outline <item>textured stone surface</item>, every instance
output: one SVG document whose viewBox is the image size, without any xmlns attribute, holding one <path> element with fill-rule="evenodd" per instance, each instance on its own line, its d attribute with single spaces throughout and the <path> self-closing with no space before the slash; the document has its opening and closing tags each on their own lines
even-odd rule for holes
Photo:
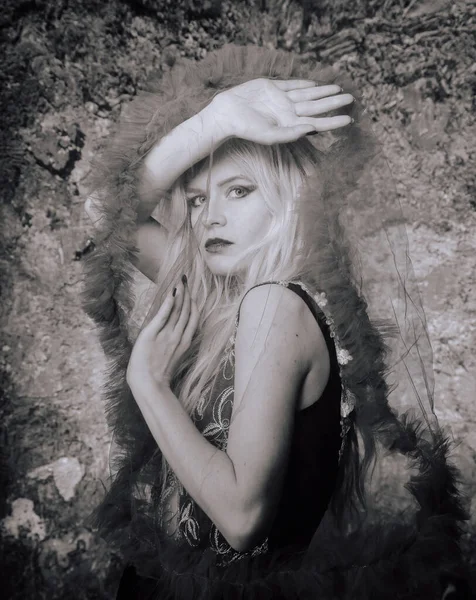
<svg viewBox="0 0 476 600">
<path fill-rule="evenodd" d="M 203 12 L 195 2 L 186 20 L 182 2 L 48 2 L 8 3 L 1 10 L 2 38 L 1 133 L 0 278 L 2 282 L 0 364 L 3 394 L 1 408 L 3 462 L 0 468 L 2 551 L 10 578 L 2 582 L 6 598 L 62 600 L 115 597 L 120 562 L 84 524 L 107 482 L 110 434 L 107 429 L 100 396 L 104 359 L 91 323 L 80 310 L 81 262 L 75 259 L 85 247 L 93 230 L 83 210 L 91 162 L 126 104 L 155 70 L 166 69 L 176 55 L 198 59 L 214 48 L 232 40 L 296 50 L 332 63 L 355 83 L 382 143 L 405 214 L 415 273 L 421 287 L 434 354 L 436 411 L 456 440 L 455 460 L 466 478 L 469 494 L 475 495 L 476 436 L 475 383 L 476 259 L 475 245 L 476 205 L 474 169 L 476 132 L 471 91 L 476 79 L 474 39 L 470 35 L 476 19 L 474 2 L 333 1 L 311 2 L 267 1 L 264 13 L 254 1 L 222 2 L 219 13 L 214 2 Z M 390 487 L 402 465 L 394 464 L 377 476 L 382 492 L 404 502 L 401 488 Z M 150 287 L 138 276 L 138 292 Z M 303 13 L 303 6 L 312 7 L 313 15 Z"/>
<path fill-rule="evenodd" d="M 2 528 L 5 534 L 17 538 L 24 532 L 27 539 L 38 542 L 44 540 L 46 536 L 46 531 L 45 522 L 35 513 L 34 504 L 30 499 L 22 498 L 17 498 L 11 502 L 11 515 L 2 520 Z"/>
<path fill-rule="evenodd" d="M 41 466 L 27 473 L 27 477 L 43 481 L 52 475 L 56 486 L 56 487 L 63 499 L 67 501 L 74 497 L 77 486 L 83 477 L 85 472 L 84 466 L 79 462 L 77 458 L 66 457 L 62 457 L 52 463 Z"/>
</svg>

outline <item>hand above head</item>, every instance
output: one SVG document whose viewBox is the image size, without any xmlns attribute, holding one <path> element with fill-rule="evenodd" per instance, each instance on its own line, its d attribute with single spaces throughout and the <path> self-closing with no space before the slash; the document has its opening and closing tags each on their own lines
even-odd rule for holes
<svg viewBox="0 0 476 600">
<path fill-rule="evenodd" d="M 139 334 L 132 351 L 127 370 L 127 382 L 133 393 L 137 386 L 146 386 L 151 383 L 159 385 L 169 385 L 177 365 L 184 353 L 189 347 L 198 324 L 198 308 L 190 293 L 185 277 L 177 286 L 175 295 L 169 293 L 155 316 L 150 322 Z"/>
<path fill-rule="evenodd" d="M 348 125 L 352 121 L 349 115 L 342 115 L 330 117 L 321 116 L 328 112 L 350 104 L 355 100 L 351 94 L 342 94 L 342 89 L 337 85 L 329 85 L 317 86 L 314 82 L 306 80 L 283 80 L 259 78 L 231 88 L 215 96 L 208 108 L 209 118 L 216 119 L 216 126 L 224 128 L 230 135 L 260 144 L 267 145 L 294 141 L 307 134 L 335 129 Z"/>
</svg>

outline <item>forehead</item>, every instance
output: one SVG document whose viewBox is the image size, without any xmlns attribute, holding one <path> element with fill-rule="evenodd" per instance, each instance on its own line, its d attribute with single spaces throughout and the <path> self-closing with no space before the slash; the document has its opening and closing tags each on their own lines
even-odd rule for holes
<svg viewBox="0 0 476 600">
<path fill-rule="evenodd" d="M 209 157 L 200 167 L 198 171 L 188 176 L 185 180 L 185 187 L 206 187 L 209 175 L 212 184 L 223 179 L 240 174 L 241 169 L 239 162 L 235 157 L 225 154 L 215 154 L 213 158 L 213 163 L 211 169 Z"/>
</svg>

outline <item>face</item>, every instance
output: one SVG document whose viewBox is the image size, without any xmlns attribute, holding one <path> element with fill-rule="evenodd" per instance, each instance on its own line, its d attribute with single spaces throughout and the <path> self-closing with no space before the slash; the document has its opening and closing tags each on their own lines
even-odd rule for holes
<svg viewBox="0 0 476 600">
<path fill-rule="evenodd" d="M 218 275 L 234 274 L 247 265 L 238 265 L 239 260 L 251 246 L 261 241 L 270 228 L 271 214 L 265 202 L 262 192 L 255 181 L 241 172 L 238 164 L 231 157 L 224 155 L 214 162 L 211 170 L 207 167 L 187 183 L 185 190 L 191 216 L 191 223 L 202 257 L 213 274 Z M 231 243 L 212 243 L 217 238 Z M 210 177 L 209 186 L 207 190 L 208 177 Z"/>
</svg>

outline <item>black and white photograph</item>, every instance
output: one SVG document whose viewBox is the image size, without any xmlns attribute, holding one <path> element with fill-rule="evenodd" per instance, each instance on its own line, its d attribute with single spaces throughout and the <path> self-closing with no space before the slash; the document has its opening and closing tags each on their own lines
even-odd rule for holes
<svg viewBox="0 0 476 600">
<path fill-rule="evenodd" d="M 1 229 L 0 573 L 4 600 L 472 600 L 476 593 L 476 2 L 468 0 L 3 0 L 0 13 Z"/>
</svg>

